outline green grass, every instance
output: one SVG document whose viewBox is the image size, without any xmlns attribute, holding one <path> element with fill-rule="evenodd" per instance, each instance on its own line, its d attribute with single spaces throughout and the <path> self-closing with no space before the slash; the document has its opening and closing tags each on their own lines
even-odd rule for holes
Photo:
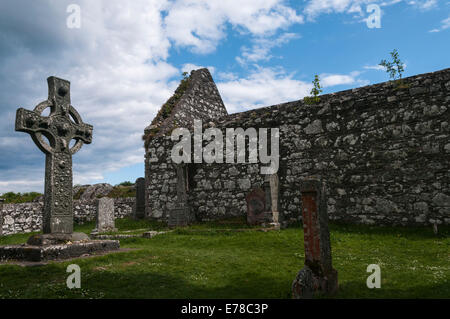
<svg viewBox="0 0 450 319">
<path fill-rule="evenodd" d="M 224 223 L 207 223 L 160 235 L 152 239 L 134 238 L 121 240 L 121 248 L 135 248 L 130 251 L 91 258 L 75 260 L 35 267 L 23 267 L 15 265 L 0 265 L 0 298 L 290 298 L 291 283 L 304 263 L 303 230 L 298 226 L 278 231 L 264 232 L 253 230 L 238 233 L 232 229 L 246 227 L 235 220 Z M 450 298 L 450 227 L 442 227 L 437 237 L 429 228 L 392 228 L 334 225 L 330 227 L 334 267 L 338 270 L 340 288 L 336 298 Z M 82 268 L 82 289 L 69 290 L 65 284 L 67 278 L 66 267 L 74 262 Z M 150 228 L 157 230 L 166 229 L 162 224 L 118 219 L 116 224 L 120 231 Z M 380 264 L 382 281 L 381 289 L 368 289 L 366 285 L 367 274 L 366 269 L 369 264 Z M 0 237 L 0 245 L 25 242 L 29 234 Z M 90 223 L 75 227 L 77 231 L 90 232 L 95 225 Z"/>
</svg>

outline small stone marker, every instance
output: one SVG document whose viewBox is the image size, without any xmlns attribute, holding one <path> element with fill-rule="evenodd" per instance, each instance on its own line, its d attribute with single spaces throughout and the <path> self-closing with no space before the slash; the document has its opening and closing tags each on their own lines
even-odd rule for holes
<svg viewBox="0 0 450 319">
<path fill-rule="evenodd" d="M 337 272 L 332 266 L 330 239 L 328 224 L 327 205 L 326 201 L 324 184 L 317 180 L 312 179 L 303 181 L 301 185 L 302 209 L 304 236 L 305 262 L 304 268 L 299 272 L 292 285 L 292 294 L 294 299 L 305 298 L 311 298 L 318 294 L 330 295 L 336 292 L 338 288 Z"/>
<path fill-rule="evenodd" d="M 0 199 L 0 236 L 2 236 L 3 232 L 3 205 L 4 199 Z"/>
<path fill-rule="evenodd" d="M 141 177 L 137 179 L 135 183 L 136 191 L 136 196 L 135 200 L 134 213 L 133 215 L 135 219 L 141 219 L 145 217 L 145 179 Z"/>
<path fill-rule="evenodd" d="M 279 216 L 279 181 L 278 176 L 277 174 L 273 174 L 269 176 L 270 190 L 271 203 L 272 221 L 272 225 L 278 228 L 280 227 Z"/>
<path fill-rule="evenodd" d="M 267 221 L 268 215 L 267 210 L 268 212 L 267 203 L 267 193 L 261 188 L 256 188 L 247 194 L 246 198 L 247 206 L 247 223 L 250 225 L 257 225 L 263 223 Z M 270 193 L 269 198 L 270 200 Z"/>
<path fill-rule="evenodd" d="M 114 199 L 112 198 L 105 197 L 97 199 L 97 210 L 96 227 L 92 233 L 93 234 L 107 232 L 114 232 L 118 230 L 115 227 L 114 203 Z"/>
<path fill-rule="evenodd" d="M 21 108 L 17 110 L 15 127 L 16 131 L 29 133 L 39 149 L 46 154 L 45 185 L 43 227 L 44 234 L 72 234 L 73 230 L 72 167 L 72 156 L 82 147 L 83 143 L 90 144 L 92 139 L 93 126 L 83 123 L 79 114 L 71 104 L 70 93 L 70 82 L 56 77 L 47 78 L 49 91 L 47 100 L 37 105 L 33 111 Z M 47 108 L 51 109 L 50 115 L 47 117 L 40 114 Z M 74 146 L 70 148 L 70 143 L 73 138 L 76 142 Z M 44 141 L 43 136 L 48 139 L 49 145 Z"/>
</svg>

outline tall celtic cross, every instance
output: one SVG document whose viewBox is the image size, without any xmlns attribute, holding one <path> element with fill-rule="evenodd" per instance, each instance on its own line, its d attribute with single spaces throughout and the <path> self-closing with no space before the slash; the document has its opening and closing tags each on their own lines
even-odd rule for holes
<svg viewBox="0 0 450 319">
<path fill-rule="evenodd" d="M 90 144 L 92 139 L 93 126 L 84 123 L 76 110 L 70 103 L 70 82 L 56 77 L 47 78 L 48 86 L 48 100 L 40 103 L 31 111 L 21 108 L 17 109 L 15 131 L 28 132 L 39 149 L 46 154 L 45 188 L 43 222 L 43 233 L 48 234 L 60 233 L 70 235 L 73 231 L 73 204 L 72 181 L 72 155 L 79 151 L 83 143 Z M 42 116 L 42 112 L 47 108 L 51 108 L 49 116 Z M 75 144 L 71 146 L 71 139 L 75 139 Z M 49 144 L 45 142 L 44 137 L 48 140 Z"/>
</svg>

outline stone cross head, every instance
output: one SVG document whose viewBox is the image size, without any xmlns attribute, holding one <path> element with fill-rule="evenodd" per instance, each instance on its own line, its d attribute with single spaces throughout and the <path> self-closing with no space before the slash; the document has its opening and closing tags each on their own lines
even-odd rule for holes
<svg viewBox="0 0 450 319">
<path fill-rule="evenodd" d="M 47 154 L 60 153 L 68 153 L 72 155 L 76 153 L 82 147 L 83 143 L 90 144 L 92 140 L 93 127 L 89 124 L 85 124 L 76 110 L 70 103 L 70 82 L 56 77 L 50 77 L 47 79 L 49 89 L 48 100 L 40 103 L 31 111 L 21 108 L 17 110 L 15 129 L 17 131 L 25 132 L 30 134 L 33 140 L 40 150 Z M 42 116 L 41 114 L 46 108 L 50 108 L 50 112 L 49 116 Z M 70 143 L 73 138 L 76 142 L 70 149 Z M 48 139 L 49 144 L 45 142 L 43 135 Z"/>
</svg>

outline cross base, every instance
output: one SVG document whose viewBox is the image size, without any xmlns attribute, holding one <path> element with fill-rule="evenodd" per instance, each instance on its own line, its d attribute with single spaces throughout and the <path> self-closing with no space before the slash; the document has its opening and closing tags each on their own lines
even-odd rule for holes
<svg viewBox="0 0 450 319">
<path fill-rule="evenodd" d="M 39 234 L 31 236 L 28 240 L 26 244 L 33 246 L 42 246 L 62 244 L 77 242 L 88 241 L 90 240 L 89 236 L 83 233 L 74 233 L 70 234 L 56 233 L 51 234 Z"/>
<path fill-rule="evenodd" d="M 320 295 L 324 296 L 328 296 L 333 295 L 337 292 L 338 288 L 338 275 L 336 270 L 332 269 L 329 273 L 325 274 L 319 274 L 313 271 L 312 269 L 305 265 L 305 267 L 299 271 L 292 285 L 292 297 L 295 299 L 310 299 Z"/>
<path fill-rule="evenodd" d="M 90 255 L 114 251 L 119 249 L 120 245 L 118 240 L 92 240 L 85 242 L 77 242 L 70 244 L 62 244 L 41 246 L 23 245 L 0 246 L 0 261 L 15 261 L 40 262 L 54 260 L 62 260 L 72 258 L 84 257 Z"/>
</svg>

